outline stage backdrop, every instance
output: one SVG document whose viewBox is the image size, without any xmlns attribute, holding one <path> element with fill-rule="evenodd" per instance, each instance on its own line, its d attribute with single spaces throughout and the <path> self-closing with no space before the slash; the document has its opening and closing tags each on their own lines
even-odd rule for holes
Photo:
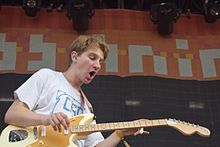
<svg viewBox="0 0 220 147">
<path fill-rule="evenodd" d="M 109 45 L 111 50 L 103 69 L 99 74 L 106 75 L 117 75 L 122 76 L 139 75 L 156 76 L 172 78 L 206 80 L 220 79 L 220 37 L 219 20 L 215 23 L 211 24 L 206 23 L 202 15 L 194 15 L 189 19 L 183 14 L 174 25 L 174 31 L 169 37 L 163 37 L 157 33 L 157 26 L 152 23 L 148 12 L 141 11 L 123 10 L 96 10 L 94 16 L 90 19 L 89 28 L 84 34 L 92 34 L 106 41 Z M 0 73 L 6 73 L 10 72 L 15 73 L 32 73 L 37 70 L 44 67 L 62 71 L 66 69 L 68 61 L 67 50 L 69 45 L 79 34 L 73 30 L 72 23 L 65 15 L 65 13 L 60 13 L 54 12 L 48 13 L 43 9 L 40 10 L 36 17 L 27 17 L 21 7 L 2 7 L 0 11 Z"/>
<path fill-rule="evenodd" d="M 163 128 L 145 128 L 151 132 L 149 136 L 126 137 L 126 139 L 131 146 L 138 147 L 220 147 L 220 113 L 220 74 L 220 63 L 219 59 L 220 55 L 220 21 L 213 24 L 206 23 L 202 15 L 194 15 L 189 19 L 183 14 L 174 26 L 174 32 L 169 37 L 163 37 L 158 34 L 156 26 L 150 20 L 149 12 L 142 12 L 127 10 L 96 10 L 95 14 L 90 21 L 89 28 L 84 34 L 92 34 L 106 41 L 110 45 L 111 51 L 103 69 L 93 82 L 88 85 L 84 85 L 83 89 L 93 105 L 98 123 L 131 120 L 142 118 L 152 119 L 161 118 L 174 118 L 197 124 L 207 127 L 211 130 L 211 134 L 210 138 L 202 138 L 197 135 L 193 135 L 189 137 L 184 136 L 174 129 L 162 127 Z M 79 34 L 73 30 L 71 21 L 62 13 L 55 12 L 47 13 L 45 9 L 41 9 L 36 17 L 27 17 L 21 7 L 0 7 L 0 121 L 0 133 L 6 125 L 3 121 L 4 115 L 9 106 L 13 101 L 13 91 L 31 76 L 33 72 L 41 68 L 46 67 L 58 70 L 63 71 L 67 68 L 68 59 L 67 52 L 67 47 Z"/>
</svg>

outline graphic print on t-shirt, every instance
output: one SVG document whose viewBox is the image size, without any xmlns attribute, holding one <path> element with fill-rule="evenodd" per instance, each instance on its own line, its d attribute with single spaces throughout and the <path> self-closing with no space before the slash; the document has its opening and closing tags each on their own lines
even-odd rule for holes
<svg viewBox="0 0 220 147">
<path fill-rule="evenodd" d="M 62 112 L 68 115 L 69 116 L 75 116 L 81 114 L 85 112 L 85 108 L 82 105 L 80 101 L 80 97 L 74 97 L 66 93 L 61 90 L 59 90 L 57 91 L 56 102 L 52 111 L 51 114 L 58 112 Z"/>
</svg>

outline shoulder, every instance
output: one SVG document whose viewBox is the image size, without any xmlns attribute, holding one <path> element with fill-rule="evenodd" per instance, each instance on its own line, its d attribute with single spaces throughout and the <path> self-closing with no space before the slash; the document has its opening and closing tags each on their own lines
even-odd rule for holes
<svg viewBox="0 0 220 147">
<path fill-rule="evenodd" d="M 45 80 L 53 78 L 59 76 L 61 72 L 58 72 L 51 69 L 45 68 L 43 68 L 39 70 L 32 75 L 32 78 L 37 78 L 38 80 L 38 78 L 42 80 Z"/>
<path fill-rule="evenodd" d="M 47 68 L 43 68 L 39 70 L 36 72 L 45 73 L 56 72 L 54 70 Z"/>
<path fill-rule="evenodd" d="M 39 70 L 34 74 L 43 75 L 53 75 L 59 73 L 59 72 L 53 70 L 48 68 L 43 68 Z"/>
</svg>

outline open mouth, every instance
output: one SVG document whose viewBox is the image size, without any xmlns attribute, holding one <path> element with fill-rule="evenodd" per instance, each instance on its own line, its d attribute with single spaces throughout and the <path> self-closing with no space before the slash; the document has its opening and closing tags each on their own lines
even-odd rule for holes
<svg viewBox="0 0 220 147">
<path fill-rule="evenodd" d="M 94 71 L 90 71 L 92 72 L 89 72 L 90 77 L 92 77 L 97 73 Z"/>
</svg>

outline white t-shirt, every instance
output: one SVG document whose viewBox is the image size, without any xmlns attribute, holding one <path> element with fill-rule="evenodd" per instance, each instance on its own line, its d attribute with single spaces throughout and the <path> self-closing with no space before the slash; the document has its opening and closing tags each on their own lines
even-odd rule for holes
<svg viewBox="0 0 220 147">
<path fill-rule="evenodd" d="M 62 112 L 66 114 L 70 118 L 77 115 L 90 112 L 87 105 L 81 103 L 81 94 L 75 88 L 74 89 L 61 72 L 57 72 L 49 69 L 44 68 L 35 73 L 24 83 L 14 92 L 15 98 L 17 98 L 21 101 L 27 104 L 27 105 L 31 111 L 41 114 L 52 114 L 58 112 Z M 100 142 L 104 139 L 100 132 L 90 134 L 85 140 L 79 140 L 76 142 L 77 146 L 82 147 L 89 147 L 94 146 Z"/>
</svg>

